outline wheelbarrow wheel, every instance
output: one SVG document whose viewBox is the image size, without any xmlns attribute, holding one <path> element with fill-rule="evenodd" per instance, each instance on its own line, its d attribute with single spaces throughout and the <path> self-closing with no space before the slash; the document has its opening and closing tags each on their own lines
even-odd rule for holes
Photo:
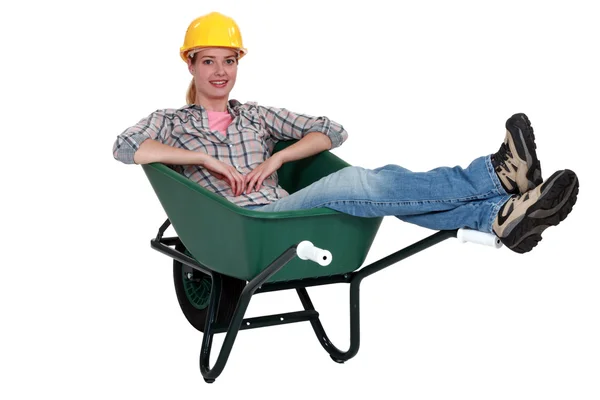
<svg viewBox="0 0 600 400">
<path fill-rule="evenodd" d="M 190 324 L 199 331 L 204 333 L 212 284 L 212 280 L 210 276 L 189 267 L 174 259 L 173 264 L 173 274 L 175 290 L 180 307 L 183 313 Z M 221 294 L 218 300 L 218 307 L 216 319 L 216 323 L 221 324 L 228 324 L 232 317 L 236 306 L 242 291 L 246 285 L 245 281 L 223 275 L 221 281 Z M 186 253 L 185 245 L 181 244 L 177 244 L 175 249 L 181 252 Z"/>
</svg>

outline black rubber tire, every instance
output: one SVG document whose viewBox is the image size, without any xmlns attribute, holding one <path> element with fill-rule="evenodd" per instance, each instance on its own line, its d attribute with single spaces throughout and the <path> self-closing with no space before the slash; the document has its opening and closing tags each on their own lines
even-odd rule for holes
<svg viewBox="0 0 600 400">
<path fill-rule="evenodd" d="M 204 332 L 208 306 L 203 309 L 198 309 L 191 303 L 187 297 L 184 289 L 183 274 L 183 264 L 177 260 L 173 260 L 173 275 L 175 290 L 180 307 L 184 315 L 190 324 L 199 331 Z M 219 304 L 217 312 L 216 323 L 221 324 L 229 324 L 242 291 L 246 285 L 246 281 L 222 275 L 222 280 L 221 295 L 218 304 Z M 185 246 L 178 244 L 175 249 L 183 253 L 186 251 Z"/>
</svg>

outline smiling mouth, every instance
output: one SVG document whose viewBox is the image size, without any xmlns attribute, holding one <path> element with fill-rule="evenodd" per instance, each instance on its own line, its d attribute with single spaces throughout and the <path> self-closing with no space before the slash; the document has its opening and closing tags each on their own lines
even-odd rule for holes
<svg viewBox="0 0 600 400">
<path fill-rule="evenodd" d="M 227 80 L 220 80 L 216 81 L 209 81 L 212 85 L 216 87 L 221 88 L 226 86 L 228 82 Z"/>
</svg>

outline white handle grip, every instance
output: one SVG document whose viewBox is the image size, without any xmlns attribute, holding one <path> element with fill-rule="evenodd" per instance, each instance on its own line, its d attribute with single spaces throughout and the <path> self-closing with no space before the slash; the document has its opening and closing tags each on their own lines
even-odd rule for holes
<svg viewBox="0 0 600 400">
<path fill-rule="evenodd" d="M 299 258 L 303 260 L 310 260 L 316 262 L 322 266 L 326 266 L 330 264 L 332 260 L 332 256 L 330 252 L 326 250 L 315 247 L 310 241 L 303 241 L 298 244 L 296 251 Z"/>
<path fill-rule="evenodd" d="M 488 233 L 470 229 L 460 228 L 457 232 L 457 239 L 462 243 L 467 242 L 471 242 L 498 248 L 502 248 L 502 243 L 498 237 L 492 233 Z"/>
</svg>

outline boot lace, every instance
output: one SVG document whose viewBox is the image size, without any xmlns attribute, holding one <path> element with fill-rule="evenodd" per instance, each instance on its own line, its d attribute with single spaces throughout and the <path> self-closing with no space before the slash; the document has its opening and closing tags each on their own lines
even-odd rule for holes
<svg viewBox="0 0 600 400">
<path fill-rule="evenodd" d="M 502 143 L 499 150 L 498 151 L 495 155 L 495 160 L 497 164 L 496 170 L 498 173 L 501 169 L 508 170 L 506 163 L 512 156 L 512 154 L 509 148 L 506 143 Z"/>
</svg>

